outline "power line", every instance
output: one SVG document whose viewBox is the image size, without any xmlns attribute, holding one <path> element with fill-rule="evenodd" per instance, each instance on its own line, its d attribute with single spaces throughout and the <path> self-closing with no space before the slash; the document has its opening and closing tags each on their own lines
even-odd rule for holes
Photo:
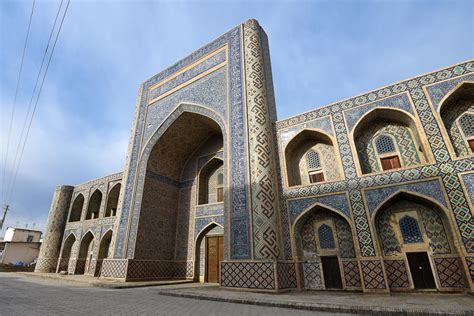
<svg viewBox="0 0 474 316">
<path fill-rule="evenodd" d="M 4 194 L 5 189 L 6 171 L 8 160 L 8 155 L 11 136 L 13 122 L 15 110 L 21 77 L 26 49 L 29 37 L 32 19 L 34 11 L 35 5 L 35 0 L 33 0 L 31 12 L 28 25 L 27 32 L 24 45 L 19 72 L 14 98 L 10 120 L 6 151 L 5 156 L 3 170 L 2 184 L 2 188 L 1 192 L 2 197 L 7 198 Z"/>
<path fill-rule="evenodd" d="M 19 159 L 17 164 L 12 183 L 9 196 L 8 194 L 8 201 L 10 201 L 13 193 L 19 169 L 24 152 L 25 147 L 27 142 L 30 130 L 34 116 L 35 115 L 39 99 L 44 83 L 52 58 L 59 37 L 68 9 L 71 0 L 68 0 L 64 13 L 62 17 L 60 25 L 57 33 L 55 39 L 48 61 L 42 80 L 36 99 L 32 114 L 29 123 L 25 138 Z"/>
<path fill-rule="evenodd" d="M 60 12 L 63 4 L 63 0 L 61 0 L 60 5 L 57 12 L 48 40 L 42 59 L 41 65 L 39 69 L 34 88 L 32 92 L 24 122 L 18 144 L 15 154 L 13 162 L 13 169 L 16 166 L 21 146 L 28 121 L 28 120 L 33 103 L 34 98 L 38 85 L 39 81 L 48 52 L 50 48 L 51 40 L 53 36 L 57 23 Z M 13 178 L 13 174 L 11 174 L 8 182 L 7 183 L 7 188 L 10 188 L 11 182 Z"/>
</svg>

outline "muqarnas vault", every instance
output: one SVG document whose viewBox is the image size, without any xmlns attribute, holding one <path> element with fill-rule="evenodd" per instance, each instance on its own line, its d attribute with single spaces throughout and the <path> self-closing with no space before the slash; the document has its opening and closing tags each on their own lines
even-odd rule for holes
<svg viewBox="0 0 474 316">
<path fill-rule="evenodd" d="M 371 292 L 407 291 L 426 289 L 437 291 L 474 291 L 474 224 L 473 217 L 474 185 L 474 61 L 469 61 L 385 87 L 277 122 L 267 36 L 256 21 L 248 20 L 140 85 L 124 171 L 75 186 L 59 186 L 55 193 L 36 271 L 57 273 L 61 271 L 127 281 L 178 278 L 217 283 L 224 287 L 278 291 L 288 289 L 335 289 Z"/>
</svg>

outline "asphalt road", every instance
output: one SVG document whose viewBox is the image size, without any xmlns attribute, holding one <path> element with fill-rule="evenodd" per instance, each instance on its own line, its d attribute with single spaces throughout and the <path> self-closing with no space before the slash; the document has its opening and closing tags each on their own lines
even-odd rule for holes
<svg viewBox="0 0 474 316">
<path fill-rule="evenodd" d="M 158 290 L 154 287 L 122 289 L 107 289 L 81 286 L 65 282 L 23 278 L 11 273 L 0 273 L 0 315 L 133 315 L 269 315 L 273 316 L 286 315 L 349 315 L 347 314 L 330 314 L 270 307 L 210 301 L 164 296 L 157 294 Z"/>
</svg>

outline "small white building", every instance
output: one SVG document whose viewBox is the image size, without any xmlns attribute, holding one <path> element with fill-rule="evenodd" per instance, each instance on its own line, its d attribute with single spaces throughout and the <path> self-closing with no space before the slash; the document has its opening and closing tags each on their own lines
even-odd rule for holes
<svg viewBox="0 0 474 316">
<path fill-rule="evenodd" d="M 8 227 L 3 240 L 0 244 L 0 264 L 12 264 L 27 265 L 33 262 L 38 257 L 41 244 L 41 238 L 42 232 L 37 230 L 33 230 L 21 228 L 16 228 Z"/>
</svg>

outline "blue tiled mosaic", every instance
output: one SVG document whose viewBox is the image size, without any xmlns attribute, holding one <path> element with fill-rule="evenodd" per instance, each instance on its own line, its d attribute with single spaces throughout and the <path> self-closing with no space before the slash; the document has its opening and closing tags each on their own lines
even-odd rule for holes
<svg viewBox="0 0 474 316">
<path fill-rule="evenodd" d="M 371 110 L 377 107 L 395 108 L 403 110 L 413 115 L 414 115 L 413 109 L 411 105 L 407 94 L 403 93 L 395 96 L 361 106 L 345 111 L 344 115 L 347 125 L 348 132 L 351 132 L 358 120 L 365 114 Z"/>
<path fill-rule="evenodd" d="M 366 190 L 365 195 L 370 215 L 383 203 L 391 196 L 397 192 L 401 191 L 414 192 L 419 194 L 433 199 L 437 201 L 442 205 L 448 207 L 447 203 L 444 196 L 439 180 L 435 179 L 430 181 L 411 183 L 402 185 L 390 186 L 376 189 Z"/>
<path fill-rule="evenodd" d="M 465 186 L 467 192 L 472 204 L 474 204 L 474 173 L 469 173 L 471 174 L 463 174 L 462 177 L 463 182 Z"/>
<path fill-rule="evenodd" d="M 306 210 L 313 205 L 317 203 L 339 211 L 348 217 L 351 218 L 349 202 L 345 193 L 341 193 L 343 194 L 330 195 L 318 197 L 307 198 L 303 199 L 289 200 L 288 203 L 289 210 L 291 223 L 294 223 L 295 219 L 302 213 Z"/>
<path fill-rule="evenodd" d="M 436 110 L 438 110 L 441 101 L 447 93 L 448 93 L 460 83 L 466 81 L 474 81 L 474 74 L 471 74 L 464 76 L 450 80 L 431 85 L 426 88 L 430 97 L 433 105 Z"/>
<path fill-rule="evenodd" d="M 216 54 L 201 62 L 195 66 L 188 70 L 178 75 L 170 80 L 155 88 L 149 91 L 148 100 L 152 100 L 193 78 L 203 73 L 217 65 L 226 61 L 225 50 Z"/>
<path fill-rule="evenodd" d="M 222 226 L 224 226 L 224 216 L 213 216 L 211 217 L 207 217 L 197 218 L 195 221 L 194 238 L 196 238 L 201 231 L 208 225 L 213 222 L 214 222 Z"/>
<path fill-rule="evenodd" d="M 331 136 L 334 136 L 332 125 L 329 115 L 312 121 L 307 122 L 307 123 L 296 126 L 290 128 L 282 129 L 280 135 L 282 146 L 286 146 L 290 140 L 302 130 L 306 128 L 311 129 L 318 129 L 326 133 Z"/>
<path fill-rule="evenodd" d="M 196 217 L 209 216 L 220 215 L 224 215 L 224 207 L 223 203 L 214 203 L 216 204 L 198 205 L 196 207 Z"/>
</svg>

